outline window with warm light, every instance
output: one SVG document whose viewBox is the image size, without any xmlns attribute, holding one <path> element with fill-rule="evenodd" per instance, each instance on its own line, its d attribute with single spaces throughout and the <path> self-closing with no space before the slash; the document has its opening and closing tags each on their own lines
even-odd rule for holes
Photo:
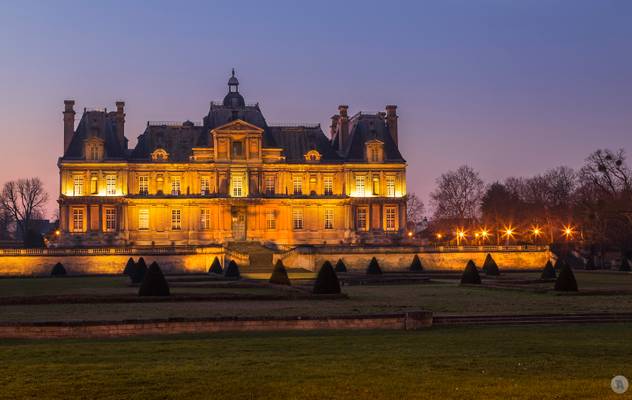
<svg viewBox="0 0 632 400">
<path fill-rule="evenodd" d="M 107 175 L 106 178 L 106 195 L 110 196 L 115 195 L 116 195 L 117 187 L 117 179 L 116 175 Z"/>
<path fill-rule="evenodd" d="M 90 193 L 94 195 L 98 194 L 98 177 L 96 176 L 91 176 L 90 183 Z"/>
<path fill-rule="evenodd" d="M 356 183 L 355 187 L 357 196 L 364 197 L 365 195 L 365 176 L 361 175 L 357 175 L 359 176 L 356 176 Z"/>
<path fill-rule="evenodd" d="M 367 217 L 368 211 L 366 207 L 361 207 L 356 209 L 356 225 L 357 229 L 363 231 L 367 230 L 368 226 L 367 221 Z"/>
<path fill-rule="evenodd" d="M 236 175 L 232 177 L 232 196 L 235 197 L 242 197 L 243 195 L 243 180 L 242 176 Z"/>
<path fill-rule="evenodd" d="M 264 185 L 265 183 L 265 191 L 266 195 L 274 195 L 275 193 L 275 177 L 272 175 L 266 175 Z"/>
<path fill-rule="evenodd" d="M 266 229 L 269 230 L 275 230 L 276 228 L 276 214 L 274 210 L 270 210 L 266 212 Z"/>
<path fill-rule="evenodd" d="M 380 183 L 379 176 L 373 176 L 372 181 L 372 195 L 377 196 L 379 195 L 379 189 Z"/>
<path fill-rule="evenodd" d="M 200 226 L 201 230 L 210 230 L 211 228 L 211 211 L 208 209 L 201 209 L 200 212 L 201 221 L 200 222 Z"/>
<path fill-rule="evenodd" d="M 175 176 L 171 178 L 171 195 L 176 196 L 180 195 L 181 191 L 181 179 L 179 176 Z"/>
<path fill-rule="evenodd" d="M 304 225 L 303 214 L 303 209 L 301 208 L 294 208 L 292 211 L 293 229 L 295 230 L 299 230 L 303 229 Z"/>
<path fill-rule="evenodd" d="M 293 191 L 294 195 L 301 195 L 302 193 L 302 177 L 300 176 L 295 176 L 297 175 L 293 176 Z"/>
<path fill-rule="evenodd" d="M 84 180 L 83 176 L 81 176 L 77 175 L 73 177 L 73 195 L 76 196 L 83 196 L 84 190 Z"/>
<path fill-rule="evenodd" d="M 235 159 L 244 159 L 243 142 L 241 141 L 233 141 L 232 144 L 232 158 Z"/>
<path fill-rule="evenodd" d="M 393 176 L 387 176 L 386 179 L 386 195 L 389 197 L 395 197 L 395 177 Z"/>
<path fill-rule="evenodd" d="M 72 231 L 75 232 L 83 232 L 84 230 L 84 210 L 82 209 L 72 209 Z"/>
<path fill-rule="evenodd" d="M 116 230 L 116 222 L 117 216 L 116 209 L 112 208 L 109 208 L 105 209 L 105 231 L 110 232 L 112 232 Z"/>
<path fill-rule="evenodd" d="M 173 209 L 171 212 L 171 229 L 174 230 L 181 230 L 182 227 L 181 222 L 181 210 L 179 209 Z"/>
<path fill-rule="evenodd" d="M 396 207 L 392 206 L 389 206 L 385 207 L 385 229 L 390 231 L 395 230 L 396 230 L 396 225 L 397 211 Z"/>
<path fill-rule="evenodd" d="M 149 228 L 149 210 L 147 209 L 140 209 L 139 212 L 139 219 L 138 226 L 139 230 L 148 230 Z"/>
<path fill-rule="evenodd" d="M 324 210 L 324 229 L 333 229 L 334 227 L 334 210 L 329 208 Z"/>
<path fill-rule="evenodd" d="M 200 192 L 202 195 L 206 195 L 210 194 L 210 177 L 206 176 L 204 176 L 200 178 Z"/>
<path fill-rule="evenodd" d="M 139 194 L 143 195 L 147 195 L 149 191 L 149 177 L 147 176 L 139 176 L 138 185 L 139 185 L 138 190 Z"/>
<path fill-rule="evenodd" d="M 323 181 L 324 195 L 332 195 L 333 193 L 333 177 L 331 176 L 324 176 Z"/>
</svg>

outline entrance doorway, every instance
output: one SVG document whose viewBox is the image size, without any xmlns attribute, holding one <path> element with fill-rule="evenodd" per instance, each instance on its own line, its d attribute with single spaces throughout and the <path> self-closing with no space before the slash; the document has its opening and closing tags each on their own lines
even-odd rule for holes
<svg viewBox="0 0 632 400">
<path fill-rule="evenodd" d="M 242 241 L 246 240 L 246 207 L 233 207 L 231 212 L 232 222 L 232 228 L 233 240 L 238 241 Z"/>
</svg>

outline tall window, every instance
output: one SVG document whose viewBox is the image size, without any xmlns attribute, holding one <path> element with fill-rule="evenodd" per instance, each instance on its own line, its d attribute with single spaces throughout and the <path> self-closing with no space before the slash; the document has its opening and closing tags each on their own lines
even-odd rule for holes
<svg viewBox="0 0 632 400">
<path fill-rule="evenodd" d="M 325 176 L 323 179 L 324 193 L 324 195 L 332 195 L 333 193 L 333 177 L 329 176 Z"/>
<path fill-rule="evenodd" d="M 147 209 L 140 209 L 139 212 L 139 221 L 138 226 L 139 230 L 148 230 L 149 228 L 149 210 Z"/>
<path fill-rule="evenodd" d="M 356 195 L 362 197 L 366 196 L 365 195 L 365 176 L 359 175 L 357 176 L 356 177 Z"/>
<path fill-rule="evenodd" d="M 105 208 L 105 229 L 107 232 L 111 232 L 116 230 L 116 220 L 117 216 L 116 209 L 111 208 L 107 208 L 106 210 Z"/>
<path fill-rule="evenodd" d="M 370 150 L 370 161 L 373 162 L 378 162 L 379 160 L 379 152 L 378 148 L 374 147 L 371 147 Z"/>
<path fill-rule="evenodd" d="M 83 176 L 78 176 L 78 175 L 73 177 L 73 195 L 76 196 L 83 196 L 84 190 L 83 191 L 84 185 L 84 180 Z"/>
<path fill-rule="evenodd" d="M 394 197 L 395 195 L 395 177 L 393 176 L 387 176 L 386 179 L 386 193 L 388 197 Z"/>
<path fill-rule="evenodd" d="M 90 193 L 93 194 L 98 194 L 98 177 L 96 176 L 91 176 L 90 181 Z"/>
<path fill-rule="evenodd" d="M 293 229 L 298 230 L 303 229 L 304 224 L 303 217 L 303 209 L 301 208 L 294 208 L 292 211 Z"/>
<path fill-rule="evenodd" d="M 89 154 L 90 160 L 99 160 L 100 156 L 99 155 L 99 146 L 95 144 L 93 144 L 89 146 Z"/>
<path fill-rule="evenodd" d="M 206 176 L 200 178 L 200 192 L 202 195 L 206 195 L 210 194 L 210 178 Z"/>
<path fill-rule="evenodd" d="M 333 229 L 334 227 L 334 210 L 329 208 L 324 210 L 324 229 Z"/>
<path fill-rule="evenodd" d="M 149 177 L 147 176 L 139 176 L 139 194 L 143 195 L 147 195 L 149 190 Z"/>
<path fill-rule="evenodd" d="M 244 158 L 243 143 L 242 141 L 233 141 L 232 144 L 232 157 L 235 159 L 239 159 Z"/>
<path fill-rule="evenodd" d="M 180 195 L 181 191 L 181 179 L 179 176 L 175 176 L 171 178 L 171 194 L 175 196 Z"/>
<path fill-rule="evenodd" d="M 107 175 L 106 178 L 106 195 L 110 196 L 112 195 L 116 195 L 117 178 L 116 175 Z"/>
<path fill-rule="evenodd" d="M 75 232 L 83 232 L 84 230 L 84 210 L 82 209 L 73 209 L 72 212 L 72 231 Z"/>
<path fill-rule="evenodd" d="M 243 195 L 243 177 L 238 175 L 235 175 L 231 177 L 232 181 L 232 196 L 235 197 L 242 197 Z"/>
<path fill-rule="evenodd" d="M 275 177 L 272 175 L 266 175 L 265 178 L 265 193 L 268 195 L 274 195 L 275 193 Z"/>
<path fill-rule="evenodd" d="M 293 193 L 296 195 L 301 195 L 302 193 L 302 177 L 300 176 L 295 176 L 297 175 L 293 176 Z"/>
<path fill-rule="evenodd" d="M 173 209 L 171 213 L 171 229 L 174 230 L 181 230 L 181 210 L 179 209 Z"/>
<path fill-rule="evenodd" d="M 379 194 L 379 192 L 380 180 L 378 176 L 373 176 L 372 181 L 372 193 L 374 196 L 378 196 Z"/>
<path fill-rule="evenodd" d="M 270 210 L 266 212 L 266 229 L 271 230 L 275 230 L 276 228 L 276 215 L 274 210 Z"/>
<path fill-rule="evenodd" d="M 201 209 L 200 212 L 201 217 L 200 226 L 201 230 L 210 230 L 211 228 L 211 213 L 209 209 Z"/>
<path fill-rule="evenodd" d="M 356 209 L 356 226 L 358 230 L 362 230 L 363 231 L 367 230 L 368 227 L 367 222 L 367 208 L 363 207 L 361 207 Z"/>
<path fill-rule="evenodd" d="M 395 207 L 391 206 L 387 206 L 386 208 L 385 206 L 385 226 L 386 230 L 395 230 L 396 228 L 396 223 L 397 211 Z"/>
</svg>

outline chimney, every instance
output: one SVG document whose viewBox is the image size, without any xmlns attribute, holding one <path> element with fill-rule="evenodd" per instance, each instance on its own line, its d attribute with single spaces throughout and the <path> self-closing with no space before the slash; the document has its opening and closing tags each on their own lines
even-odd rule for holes
<svg viewBox="0 0 632 400">
<path fill-rule="evenodd" d="M 398 118 L 396 111 L 397 107 L 396 105 L 386 105 L 386 122 L 391 136 L 395 144 L 398 145 L 398 126 L 397 122 Z"/>
<path fill-rule="evenodd" d="M 74 108 L 75 100 L 64 100 L 65 108 L 63 112 L 64 130 L 64 156 L 68 149 L 74 134 L 74 127 L 75 113 Z"/>
<path fill-rule="evenodd" d="M 339 120 L 339 115 L 336 114 L 331 117 L 330 134 L 330 139 L 333 140 L 336 132 Z"/>
<path fill-rule="evenodd" d="M 338 109 L 339 111 L 339 149 L 340 151 L 344 150 L 348 140 L 349 130 L 348 105 L 339 105 Z"/>
<path fill-rule="evenodd" d="M 123 148 L 127 148 L 127 141 L 124 134 L 125 115 L 124 111 L 125 101 L 116 101 L 116 126 L 117 136 Z"/>
</svg>

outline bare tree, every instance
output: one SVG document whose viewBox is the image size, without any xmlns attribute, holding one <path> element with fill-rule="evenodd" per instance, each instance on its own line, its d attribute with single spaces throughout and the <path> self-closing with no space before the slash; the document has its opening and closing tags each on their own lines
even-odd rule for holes
<svg viewBox="0 0 632 400">
<path fill-rule="evenodd" d="M 434 218 L 439 219 L 446 218 L 463 220 L 475 218 L 484 193 L 484 184 L 479 175 L 474 169 L 465 164 L 454 171 L 449 171 L 441 175 L 437 180 L 437 187 L 435 191 L 431 193 L 431 202 L 434 208 Z"/>
<path fill-rule="evenodd" d="M 16 224 L 19 232 L 23 235 L 23 239 L 25 239 L 30 228 L 33 220 L 43 215 L 45 203 L 48 201 L 48 195 L 44 189 L 42 182 L 39 178 L 29 178 L 6 182 L 3 187 L 0 197 L 0 206 L 12 219 Z"/>
<path fill-rule="evenodd" d="M 424 204 L 415 193 L 409 193 L 407 200 L 407 221 L 416 225 L 422 221 L 424 216 L 425 208 Z"/>
</svg>

